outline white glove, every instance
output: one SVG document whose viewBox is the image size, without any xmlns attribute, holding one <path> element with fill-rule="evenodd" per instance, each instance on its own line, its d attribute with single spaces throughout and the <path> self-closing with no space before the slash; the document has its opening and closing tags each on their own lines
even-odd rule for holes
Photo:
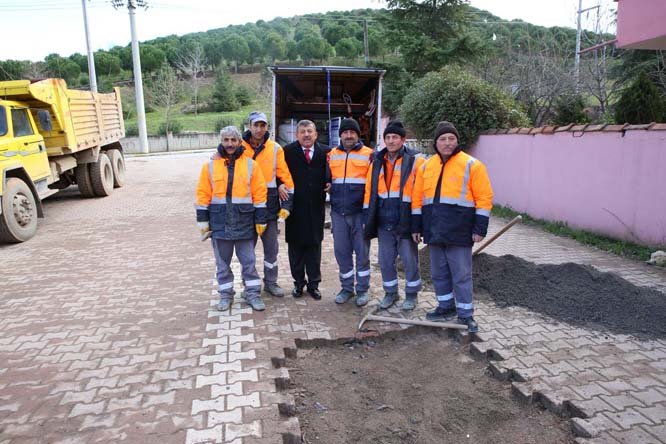
<svg viewBox="0 0 666 444">
<path fill-rule="evenodd" d="M 197 226 L 199 229 L 200 233 L 202 236 L 208 232 L 210 231 L 210 229 L 209 222 L 205 221 L 207 222 L 197 222 Z"/>
</svg>

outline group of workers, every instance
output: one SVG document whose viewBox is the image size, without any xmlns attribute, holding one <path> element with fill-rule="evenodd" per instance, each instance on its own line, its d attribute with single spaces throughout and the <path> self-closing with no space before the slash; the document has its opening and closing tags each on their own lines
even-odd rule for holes
<svg viewBox="0 0 666 444">
<path fill-rule="evenodd" d="M 244 288 L 242 298 L 256 311 L 266 309 L 261 294 L 262 282 L 256 268 L 255 245 L 261 238 L 264 254 L 263 291 L 275 297 L 284 297 L 284 291 L 278 284 L 278 219 L 284 220 L 290 267 L 294 285 L 292 297 L 302 297 L 305 289 L 314 300 L 321 300 L 321 245 L 323 240 L 326 194 L 330 194 L 331 220 L 335 256 L 339 269 L 340 290 L 334 298 L 337 305 L 353 300 L 358 307 L 368 304 L 371 268 L 369 255 L 371 239 L 378 239 L 378 258 L 384 292 L 379 308 L 388 309 L 399 300 L 397 262 L 399 256 L 404 267 L 405 279 L 403 311 L 414 310 L 422 284 L 419 267 L 418 244 L 423 241 L 429 248 L 431 277 L 438 303 L 436 309 L 426 314 L 427 319 L 437 321 L 449 320 L 455 317 L 473 333 L 479 330 L 473 317 L 472 282 L 472 245 L 486 237 L 493 194 L 486 168 L 480 161 L 461 150 L 458 130 L 450 122 L 439 122 L 434 134 L 434 155 L 427 158 L 405 145 L 406 131 L 401 121 L 390 121 L 383 132 L 384 149 L 375 150 L 363 144 L 359 123 L 352 118 L 343 119 L 339 127 L 340 145 L 331 148 L 319 143 L 315 124 L 309 120 L 298 121 L 295 141 L 283 148 L 269 138 L 268 121 L 264 113 L 252 112 L 249 116 L 249 130 L 243 134 L 234 126 L 224 127 L 220 133 L 221 140 L 216 152 L 202 168 L 196 192 L 197 223 L 202 237 L 211 237 L 220 297 L 218 310 L 228 310 L 234 298 L 232 263 L 234 249 L 241 266 Z"/>
</svg>

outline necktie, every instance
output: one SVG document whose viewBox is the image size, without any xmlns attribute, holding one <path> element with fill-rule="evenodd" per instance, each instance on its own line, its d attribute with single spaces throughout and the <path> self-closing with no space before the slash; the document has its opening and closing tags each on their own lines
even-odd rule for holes
<svg viewBox="0 0 666 444">
<path fill-rule="evenodd" d="M 306 161 L 309 165 L 311 162 L 311 158 L 310 149 L 305 148 L 307 149 L 304 150 Z"/>
</svg>

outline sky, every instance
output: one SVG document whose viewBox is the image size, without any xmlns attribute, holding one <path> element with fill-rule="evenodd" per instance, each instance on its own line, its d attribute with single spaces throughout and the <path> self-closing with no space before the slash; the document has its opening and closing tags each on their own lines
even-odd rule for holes
<svg viewBox="0 0 666 444">
<path fill-rule="evenodd" d="M 381 0 L 338 0 L 334 2 L 321 0 L 253 0 L 246 3 L 236 0 L 145 0 L 149 8 L 136 10 L 136 24 L 139 41 L 174 34 L 180 35 L 224 27 L 231 24 L 243 24 L 261 19 L 268 20 L 278 17 L 289 17 L 308 13 L 385 7 L 386 2 Z M 39 61 L 52 52 L 65 56 L 77 52 L 86 54 L 86 47 L 82 8 L 82 0 L 0 0 L 0 54 L 0 60 L 13 59 Z M 575 27 L 575 12 L 579 0 L 471 0 L 470 4 L 507 20 L 520 19 L 538 25 Z M 95 50 L 127 45 L 130 40 L 129 18 L 126 8 L 114 9 L 109 0 L 87 0 L 87 5 L 91 44 Z M 583 0 L 583 9 L 601 3 L 615 5 L 611 0 Z"/>
</svg>

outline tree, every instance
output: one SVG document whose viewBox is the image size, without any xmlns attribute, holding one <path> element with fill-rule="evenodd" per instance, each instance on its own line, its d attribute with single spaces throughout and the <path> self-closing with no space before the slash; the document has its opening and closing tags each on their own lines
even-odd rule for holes
<svg viewBox="0 0 666 444">
<path fill-rule="evenodd" d="M 287 57 L 289 61 L 293 63 L 294 62 L 298 59 L 299 54 L 299 50 L 298 45 L 294 40 L 290 40 L 288 41 L 287 42 Z"/>
<path fill-rule="evenodd" d="M 304 61 L 305 65 L 310 64 L 313 59 L 317 59 L 322 60 L 327 57 L 333 55 L 333 49 L 326 40 L 313 34 L 311 34 L 302 38 L 297 44 L 298 52 Z"/>
<path fill-rule="evenodd" d="M 564 126 L 572 123 L 581 124 L 589 123 L 590 120 L 584 110 L 585 106 L 582 96 L 574 94 L 566 94 L 559 97 L 556 102 L 555 109 L 555 116 L 553 120 L 553 124 L 559 126 Z"/>
<path fill-rule="evenodd" d="M 224 57 L 235 62 L 235 72 L 237 73 L 239 62 L 248 58 L 250 51 L 248 44 L 243 38 L 233 33 L 222 42 L 222 48 Z"/>
<path fill-rule="evenodd" d="M 98 74 L 101 75 L 111 76 L 119 74 L 121 71 L 121 61 L 119 57 L 104 51 L 98 51 L 94 54 L 95 64 L 95 69 Z"/>
<path fill-rule="evenodd" d="M 616 123 L 621 124 L 625 123 L 640 124 L 655 122 L 663 122 L 666 118 L 666 100 L 661 92 L 648 77 L 645 72 L 641 72 L 635 80 L 628 88 L 624 90 L 615 106 L 615 117 Z"/>
<path fill-rule="evenodd" d="M 387 51 L 386 41 L 386 37 L 383 32 L 374 28 L 368 29 L 368 43 L 369 55 L 372 57 L 377 57 L 381 56 L 382 60 Z"/>
<path fill-rule="evenodd" d="M 270 32 L 265 39 L 264 45 L 267 53 L 273 63 L 277 60 L 283 60 L 287 54 L 287 43 L 278 33 L 274 32 Z"/>
<path fill-rule="evenodd" d="M 164 51 L 156 46 L 144 43 L 140 47 L 141 70 L 145 73 L 151 73 L 161 68 L 167 59 Z"/>
<path fill-rule="evenodd" d="M 194 110 L 195 117 L 198 115 L 198 97 L 200 82 L 200 75 L 204 71 L 205 55 L 202 46 L 198 44 L 191 45 L 188 51 L 182 53 L 177 62 L 177 68 L 185 74 L 189 76 L 193 94 Z"/>
<path fill-rule="evenodd" d="M 327 40 L 330 45 L 335 46 L 338 42 L 340 40 L 347 37 L 351 37 L 344 25 L 328 22 L 322 27 L 321 33 L 323 37 Z"/>
<path fill-rule="evenodd" d="M 481 51 L 481 46 L 467 34 L 464 25 L 466 9 L 466 0 L 429 0 L 425 1 L 409 0 L 388 0 L 389 14 L 381 20 L 387 30 L 387 39 L 392 46 L 399 48 L 406 65 L 411 71 L 423 74 L 437 69 L 451 62 L 467 60 L 473 57 Z"/>
<path fill-rule="evenodd" d="M 10 60 L 6 60 L 4 61 L 0 61 L 0 80 L 19 80 L 25 77 L 27 71 L 29 66 L 30 62 L 26 61 Z"/>
<path fill-rule="evenodd" d="M 363 50 L 362 44 L 357 39 L 353 38 L 346 37 L 341 39 L 336 43 L 335 48 L 337 55 L 352 60 L 360 54 Z"/>
<path fill-rule="evenodd" d="M 181 89 L 174 71 L 168 63 L 164 63 L 157 75 L 152 87 L 152 95 L 153 99 L 156 104 L 165 108 L 165 132 L 168 133 L 171 122 L 171 111 L 174 105 L 178 103 L 181 93 Z"/>
<path fill-rule="evenodd" d="M 253 34 L 245 34 L 244 38 L 248 46 L 249 51 L 247 61 L 251 65 L 253 65 L 257 59 L 261 59 L 264 54 L 264 48 L 261 41 Z"/>
<path fill-rule="evenodd" d="M 454 123 L 459 131 L 461 144 L 472 144 L 481 131 L 493 128 L 522 127 L 529 125 L 529 119 L 512 98 L 497 87 L 486 82 L 457 66 L 447 66 L 440 71 L 429 73 L 415 83 L 406 96 L 400 109 L 400 113 L 408 127 L 412 128 L 420 137 L 431 137 L 438 122 L 444 120 Z"/>
<path fill-rule="evenodd" d="M 211 100 L 213 109 L 215 111 L 235 111 L 239 109 L 240 105 L 236 97 L 235 88 L 233 81 L 226 71 L 220 66 L 217 71 Z"/>
<path fill-rule="evenodd" d="M 63 78 L 68 84 L 74 84 L 81 71 L 78 64 L 66 58 L 64 58 L 54 53 L 45 57 L 46 69 L 48 74 L 53 77 Z"/>
<path fill-rule="evenodd" d="M 222 45 L 221 41 L 217 40 L 209 40 L 205 42 L 203 47 L 204 49 L 206 64 L 211 67 L 215 67 L 219 65 L 223 58 L 223 54 Z"/>
</svg>

